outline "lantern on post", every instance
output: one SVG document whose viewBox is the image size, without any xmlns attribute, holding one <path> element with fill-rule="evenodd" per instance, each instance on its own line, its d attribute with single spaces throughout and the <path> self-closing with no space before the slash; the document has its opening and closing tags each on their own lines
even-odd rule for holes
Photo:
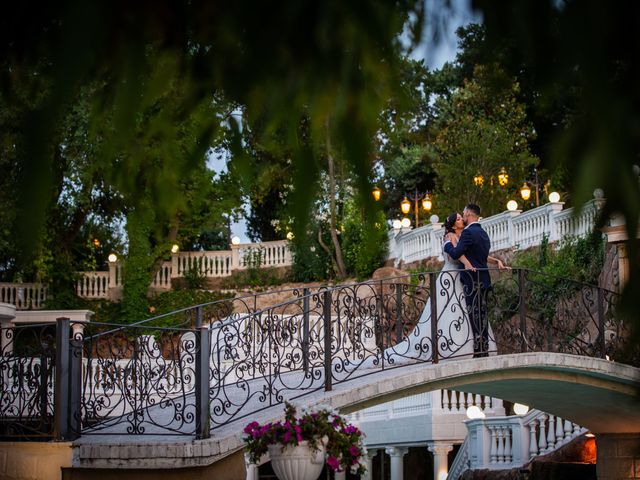
<svg viewBox="0 0 640 480">
<path fill-rule="evenodd" d="M 504 167 L 502 167 L 497 177 L 499 182 L 500 186 L 505 186 L 508 184 L 509 176 Z"/>
</svg>

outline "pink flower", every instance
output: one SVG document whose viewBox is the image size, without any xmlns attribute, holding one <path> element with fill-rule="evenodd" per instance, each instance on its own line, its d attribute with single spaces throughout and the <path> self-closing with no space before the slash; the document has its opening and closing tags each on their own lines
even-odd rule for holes
<svg viewBox="0 0 640 480">
<path fill-rule="evenodd" d="M 302 442 L 303 440 L 303 438 L 301 434 L 301 430 L 300 426 L 296 425 L 294 428 L 296 435 L 297 442 Z"/>
<path fill-rule="evenodd" d="M 357 427 L 354 426 L 349 424 L 350 425 L 348 425 L 342 429 L 343 433 L 348 434 L 358 434 L 360 433 Z"/>
<path fill-rule="evenodd" d="M 352 445 L 349 449 L 348 451 L 351 456 L 354 457 L 358 457 L 360 454 L 360 450 L 358 446 L 354 445 Z"/>
<path fill-rule="evenodd" d="M 246 426 L 243 431 L 246 434 L 248 434 L 252 432 L 255 428 L 259 427 L 259 426 L 258 422 L 254 421 L 253 421 Z"/>
<path fill-rule="evenodd" d="M 286 431 L 284 434 L 283 439 L 283 443 L 288 443 L 288 442 L 291 437 L 292 433 L 290 431 Z"/>
<path fill-rule="evenodd" d="M 329 456 L 326 461 L 327 465 L 334 471 L 339 471 L 340 467 L 340 463 L 338 459 L 334 456 Z"/>
</svg>

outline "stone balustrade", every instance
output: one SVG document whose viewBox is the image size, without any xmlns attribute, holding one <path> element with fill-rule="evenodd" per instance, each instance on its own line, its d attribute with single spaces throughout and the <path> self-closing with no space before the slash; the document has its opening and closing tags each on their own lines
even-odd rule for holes
<svg viewBox="0 0 640 480">
<path fill-rule="evenodd" d="M 183 278 L 187 272 L 195 270 L 198 274 L 207 278 L 229 277 L 235 271 L 244 270 L 248 268 L 287 267 L 292 265 L 292 256 L 287 239 L 269 242 L 232 245 L 231 250 L 221 251 L 179 252 L 171 255 L 171 260 L 162 262 L 152 278 L 150 288 L 156 291 L 172 290 L 172 279 Z M 76 292 L 81 298 L 118 300 L 123 284 L 123 262 L 110 262 L 108 271 L 95 271 L 79 272 L 80 276 L 76 283 Z M 0 303 L 15 305 L 18 310 L 37 310 L 42 308 L 47 296 L 47 286 L 39 283 L 0 283 Z"/>
<path fill-rule="evenodd" d="M 235 245 L 229 251 L 215 251 L 179 252 L 172 254 L 171 260 L 162 262 L 153 277 L 150 288 L 157 291 L 171 290 L 172 286 L 172 279 L 184 277 L 187 273 L 195 270 L 198 274 L 207 278 L 215 278 L 231 276 L 234 271 L 244 270 L 253 266 L 257 268 L 276 267 L 286 267 L 292 265 L 292 259 L 288 240 L 276 241 Z M 77 281 L 76 291 L 80 297 L 90 299 L 115 299 L 118 295 L 113 293 L 111 289 L 121 290 L 123 279 L 122 275 L 123 263 L 118 261 L 110 263 L 108 272 L 81 272 L 81 278 Z"/>
<path fill-rule="evenodd" d="M 46 285 L 39 283 L 0 283 L 0 303 L 14 305 L 18 310 L 41 309 L 47 297 L 47 289 Z"/>
<path fill-rule="evenodd" d="M 449 473 L 449 480 L 457 480 L 466 469 L 482 469 L 501 470 L 521 467 L 537 456 L 546 454 L 556 450 L 588 430 L 568 420 L 537 410 L 533 410 L 523 416 L 496 416 L 466 421 L 468 434 L 453 463 Z"/>
<path fill-rule="evenodd" d="M 563 210 L 563 202 L 549 203 L 525 212 L 517 211 L 508 211 L 482 219 L 480 223 L 487 232 L 491 240 L 491 252 L 511 248 L 523 249 L 539 245 L 546 235 L 551 243 L 565 238 L 583 236 L 592 231 L 596 221 L 597 213 L 605 201 L 601 198 L 595 198 L 578 210 L 571 208 Z M 389 234 L 389 259 L 394 259 L 396 266 L 419 261 L 432 257 L 441 258 L 444 229 L 440 222 L 413 229 L 392 230 Z"/>
</svg>

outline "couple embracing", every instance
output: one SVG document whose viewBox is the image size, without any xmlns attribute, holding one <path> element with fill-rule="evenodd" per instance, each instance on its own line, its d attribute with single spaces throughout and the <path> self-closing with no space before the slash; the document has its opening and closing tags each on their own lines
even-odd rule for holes
<svg viewBox="0 0 640 480">
<path fill-rule="evenodd" d="M 462 215 L 454 213 L 447 217 L 445 224 L 446 233 L 444 238 L 443 253 L 445 261 L 443 272 L 452 271 L 460 272 L 453 279 L 453 289 L 462 292 L 466 309 L 467 318 L 471 328 L 473 347 L 473 357 L 479 357 L 488 356 L 490 349 L 490 329 L 487 318 L 487 295 L 491 288 L 491 279 L 488 269 L 488 261 L 496 264 L 498 268 L 502 269 L 506 268 L 499 259 L 489 256 L 490 246 L 490 240 L 486 232 L 479 223 L 480 215 L 480 207 L 475 204 L 468 204 L 464 209 Z"/>
<path fill-rule="evenodd" d="M 491 328 L 487 321 L 486 308 L 487 295 L 491 288 L 491 279 L 487 269 L 489 261 L 501 269 L 507 268 L 499 259 L 489 256 L 490 240 L 487 234 L 479 223 L 480 207 L 474 204 L 468 204 L 464 209 L 462 214 L 454 213 L 449 216 L 444 223 L 445 231 L 443 242 L 444 265 L 436 280 L 436 292 L 431 292 L 417 324 L 402 342 L 386 349 L 383 354 L 388 364 L 400 364 L 410 360 L 430 360 L 433 354 L 431 336 L 431 301 L 436 300 L 438 358 L 443 359 L 456 359 L 488 356 L 489 352 L 495 352 L 496 348 Z"/>
</svg>

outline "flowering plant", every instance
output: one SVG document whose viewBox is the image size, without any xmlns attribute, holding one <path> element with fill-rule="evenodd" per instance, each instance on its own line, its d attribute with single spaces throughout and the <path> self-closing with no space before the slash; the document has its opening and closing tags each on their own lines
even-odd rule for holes
<svg viewBox="0 0 640 480">
<path fill-rule="evenodd" d="M 303 441 L 307 441 L 312 450 L 316 451 L 322 442 L 326 443 L 327 453 L 326 464 L 334 471 L 343 471 L 348 469 L 354 474 L 364 474 L 366 470 L 363 460 L 366 450 L 362 441 L 363 433 L 356 427 L 348 423 L 339 414 L 328 407 L 318 407 L 314 410 L 303 410 L 301 416 L 297 416 L 297 411 L 295 405 L 285 402 L 285 422 L 268 423 L 262 426 L 255 421 L 248 424 L 244 429 L 245 436 L 244 441 L 250 457 L 250 462 L 257 463 L 262 455 L 267 452 L 269 445 L 280 444 L 285 447 L 289 445 L 297 445 Z"/>
</svg>

